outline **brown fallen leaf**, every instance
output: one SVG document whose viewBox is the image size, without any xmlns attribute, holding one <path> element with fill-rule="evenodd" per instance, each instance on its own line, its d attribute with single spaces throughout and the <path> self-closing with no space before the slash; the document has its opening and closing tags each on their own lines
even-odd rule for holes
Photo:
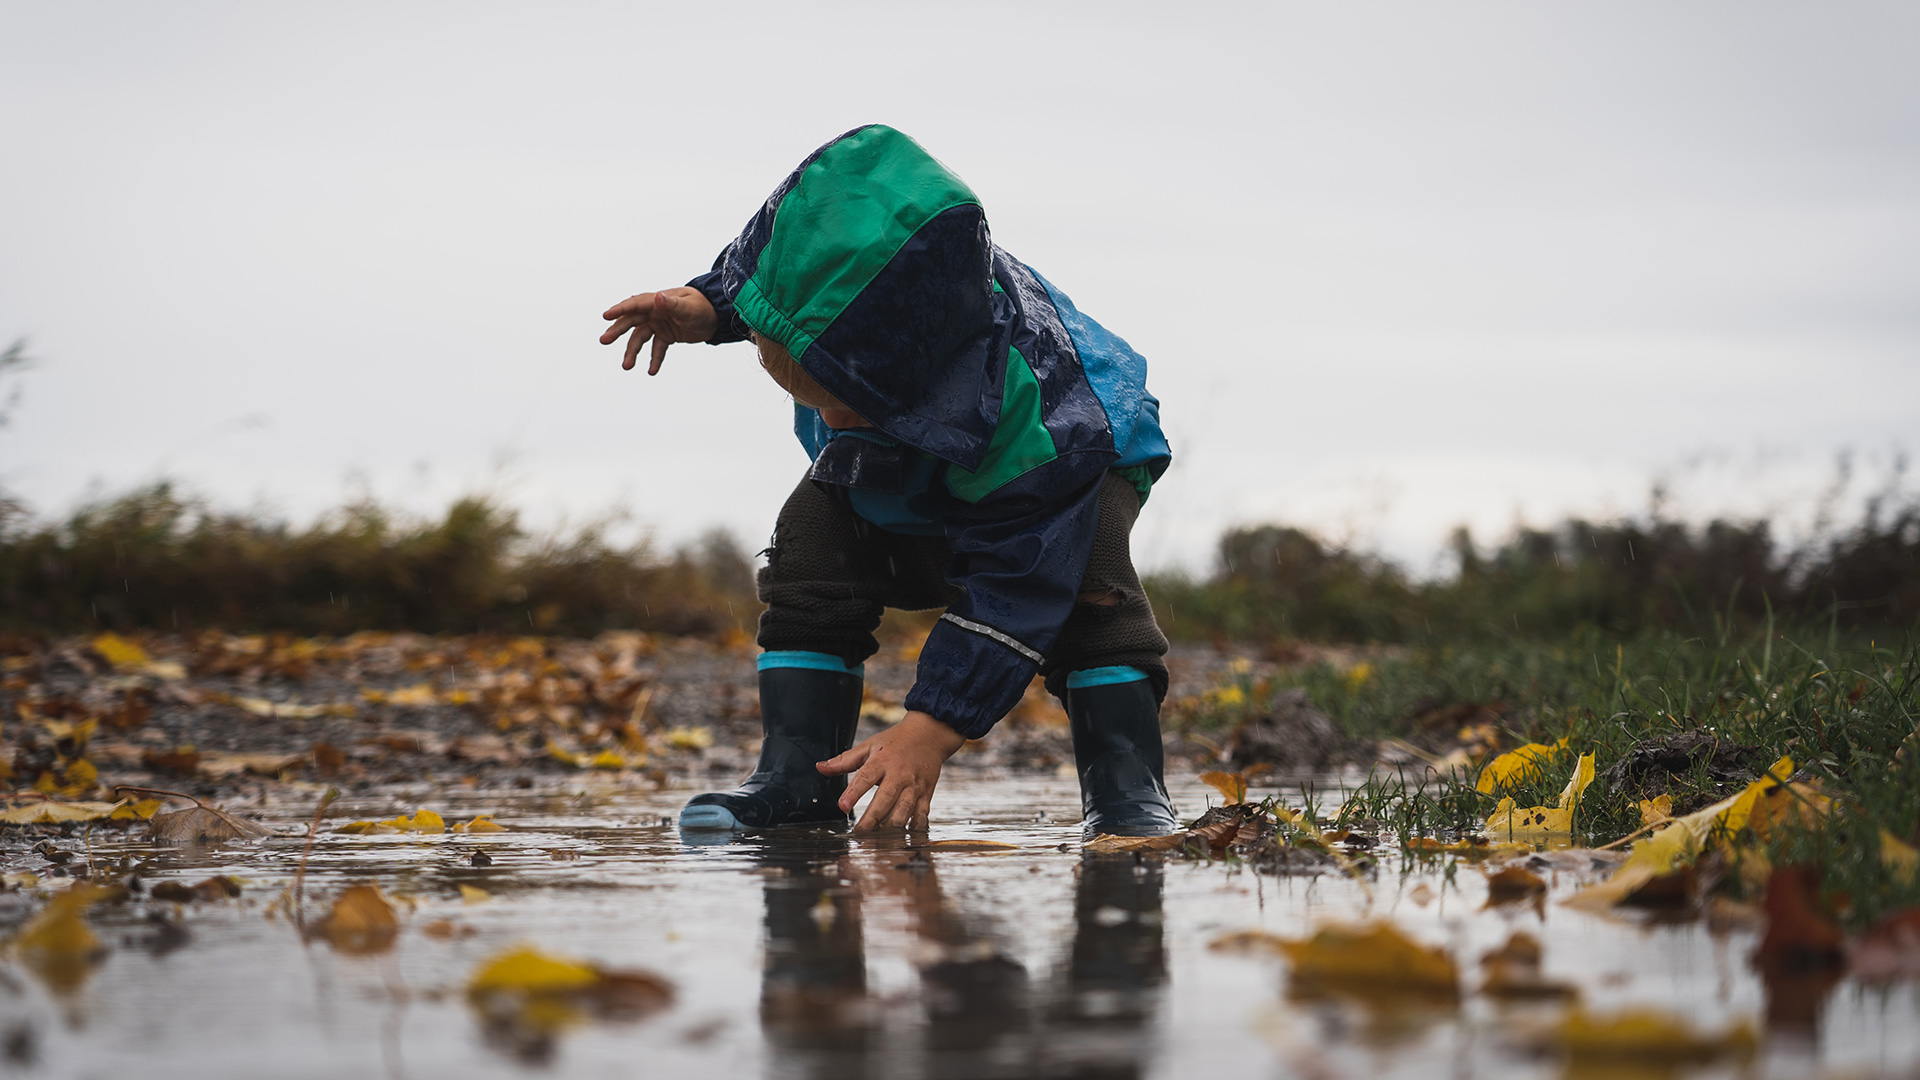
<svg viewBox="0 0 1920 1080">
<path fill-rule="evenodd" d="M 238 818 L 212 807 L 202 805 L 179 811 L 155 814 L 150 820 L 151 834 L 154 839 L 171 844 L 203 845 L 244 838 L 249 839 L 270 835 L 272 831 L 253 822 Z"/>
<path fill-rule="evenodd" d="M 1238 834 L 1239 828 L 1246 815 L 1245 809 L 1234 809 L 1210 824 L 1159 837 L 1138 837 L 1101 834 L 1085 845 L 1083 850 L 1090 853 L 1103 854 L 1180 850 L 1190 845 L 1202 847 L 1212 850 L 1223 846 Z"/>
<path fill-rule="evenodd" d="M 472 927 L 446 919 L 437 919 L 423 925 L 420 930 L 425 936 L 438 940 L 448 940 L 473 936 L 476 932 Z"/>
<path fill-rule="evenodd" d="M 144 750 L 140 759 L 143 766 L 151 770 L 192 776 L 197 770 L 201 761 L 199 753 L 190 746 L 180 746 L 170 750 Z"/>
<path fill-rule="evenodd" d="M 390 947 L 398 932 L 398 922 L 393 905 L 376 885 L 356 885 L 348 888 L 337 897 L 329 914 L 320 925 L 320 932 L 340 951 L 350 953 L 370 953 L 382 951 Z"/>
<path fill-rule="evenodd" d="M 312 745 L 310 753 L 316 769 L 323 775 L 332 775 L 340 771 L 346 765 L 346 756 L 340 749 L 326 742 L 317 742 Z"/>
</svg>

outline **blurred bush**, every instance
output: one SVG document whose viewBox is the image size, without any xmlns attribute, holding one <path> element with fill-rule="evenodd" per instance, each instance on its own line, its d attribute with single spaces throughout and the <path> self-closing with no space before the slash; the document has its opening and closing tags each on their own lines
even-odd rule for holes
<svg viewBox="0 0 1920 1080">
<path fill-rule="evenodd" d="M 609 543 L 598 525 L 561 537 L 530 537 L 513 513 L 484 498 L 462 498 L 437 521 L 404 520 L 369 502 L 347 506 L 305 529 L 242 514 L 219 512 L 162 484 L 83 508 L 63 523 L 35 524 L 17 503 L 0 503 L 0 629 L 61 632 L 96 628 L 269 629 L 333 635 L 361 629 L 408 629 L 431 633 L 514 632 L 591 635 L 606 629 L 632 628 L 682 634 L 727 635 L 749 630 L 758 610 L 749 558 L 729 535 L 718 532 L 664 558 L 645 543 L 622 548 Z"/>
<path fill-rule="evenodd" d="M 1164 627 L 1174 638 L 1418 642 L 1444 637 L 1559 636 L 1585 626 L 1624 634 L 1661 628 L 1708 634 L 1773 618 L 1854 628 L 1920 628 L 1920 499 L 1899 503 L 1884 498 L 1871 503 L 1861 522 L 1796 549 L 1782 549 L 1768 522 L 1715 522 L 1699 528 L 1661 519 L 1603 523 L 1574 519 L 1548 530 L 1525 529 L 1486 551 L 1462 528 L 1451 539 L 1459 573 L 1449 578 L 1416 582 L 1385 561 L 1289 527 L 1268 525 L 1231 531 L 1220 542 L 1215 572 L 1203 581 L 1177 574 L 1152 577 L 1146 583 Z"/>
</svg>

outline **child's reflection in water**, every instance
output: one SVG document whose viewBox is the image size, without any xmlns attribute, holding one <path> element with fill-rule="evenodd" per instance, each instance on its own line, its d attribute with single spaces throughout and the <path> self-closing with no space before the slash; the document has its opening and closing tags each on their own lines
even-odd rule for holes
<svg viewBox="0 0 1920 1080">
<path fill-rule="evenodd" d="M 770 1053 L 769 1075 L 780 1077 L 879 1077 L 906 1073 L 941 1078 L 1039 1077 L 1120 1078 L 1141 1076 L 1152 1049 L 1152 1023 L 1167 974 L 1160 918 L 1163 876 L 1159 866 L 1125 857 L 1087 858 L 1080 866 L 1074 894 L 1075 930 L 1065 964 L 1039 984 L 1009 953 L 993 919 L 946 895 L 934 860 L 896 849 L 851 852 L 845 835 L 823 832 L 798 845 L 787 836 L 763 849 L 766 942 L 761 1014 Z M 861 898 L 899 900 L 915 941 L 908 954 L 919 972 L 919 1007 L 908 1011 L 869 997 Z"/>
</svg>

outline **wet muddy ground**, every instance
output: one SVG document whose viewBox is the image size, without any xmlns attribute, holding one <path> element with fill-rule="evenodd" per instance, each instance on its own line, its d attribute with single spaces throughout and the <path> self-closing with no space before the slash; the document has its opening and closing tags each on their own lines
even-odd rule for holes
<svg viewBox="0 0 1920 1080">
<path fill-rule="evenodd" d="M 912 851 L 907 838 L 809 831 L 758 838 L 683 838 L 669 820 L 693 787 L 597 774 L 534 790 L 453 792 L 397 783 L 336 803 L 329 825 L 427 805 L 453 823 L 491 812 L 506 832 L 319 834 L 306 867 L 304 916 L 311 927 L 349 885 L 377 884 L 398 908 L 398 934 L 369 944 L 298 931 L 289 904 L 312 798 L 289 791 L 253 811 L 282 835 L 202 849 L 162 847 L 97 828 L 51 839 L 75 870 L 113 866 L 138 876 L 135 895 L 90 910 L 101 948 L 86 964 L 53 971 L 13 958 L 0 972 L 0 1043 L 12 1072 L 48 1076 L 720 1076 L 816 1077 L 1560 1076 L 1569 1068 L 1547 1033 L 1568 1008 L 1562 999 L 1499 1001 L 1478 992 L 1477 960 L 1523 929 L 1544 943 L 1543 977 L 1572 985 L 1592 1015 L 1651 1006 L 1709 1034 L 1751 1023 L 1759 1032 L 1759 1057 L 1575 1075 L 1844 1076 L 1911 1073 L 1920 1060 L 1910 989 L 1805 994 L 1765 985 L 1748 965 L 1753 929 L 1588 916 L 1556 901 L 1596 875 L 1588 855 L 1534 857 L 1550 891 L 1541 903 L 1491 905 L 1482 868 L 1385 858 L 1366 875 L 1265 876 L 1227 862 L 1082 854 L 1073 782 L 1056 777 L 958 774 L 943 787 L 945 822 Z M 1382 918 L 1460 964 L 1461 996 L 1396 998 L 1303 985 L 1280 957 L 1214 947 L 1225 936 L 1257 930 L 1296 940 L 1327 924 Z M 671 994 L 615 1004 L 505 1005 L 469 992 L 488 960 L 519 945 L 668 984 Z M 44 858 L 10 850 L 7 870 L 35 865 L 41 884 L 0 896 L 0 918 L 15 925 L 62 884 Z M 239 897 L 158 901 L 155 885 L 194 885 L 218 874 L 239 883 Z M 1203 810 L 1212 792 L 1185 779 L 1174 790 L 1183 814 Z M 1006 850 L 954 850 L 969 839 L 1014 845 Z"/>
<path fill-rule="evenodd" d="M 113 797 L 122 783 L 180 791 L 267 826 L 271 835 L 199 847 L 156 844 L 146 821 L 16 825 L 0 829 L 0 1073 L 54 1077 L 627 1076 L 906 1077 L 1920 1076 L 1920 1033 L 1911 983 L 1871 987 L 1830 974 L 1756 970 L 1757 912 L 1733 907 L 1682 920 L 1624 908 L 1600 915 L 1561 903 L 1614 865 L 1594 851 L 1529 851 L 1486 862 L 1403 855 L 1391 838 L 1354 848 L 1355 873 L 1298 846 L 1264 868 L 1199 852 L 1091 855 L 1083 844 L 1064 717 L 1037 692 L 991 738 L 958 754 L 942 782 L 930 837 L 805 830 L 754 837 L 682 836 L 672 820 L 690 794 L 733 783 L 753 761 L 758 731 L 750 648 L 624 635 L 577 643 L 369 635 L 334 643 L 209 637 L 16 644 L 0 672 L 15 807 Z M 1195 775 L 1234 756 L 1232 738 L 1171 726 L 1169 775 L 1178 811 L 1193 818 L 1221 799 Z M 1266 673 L 1260 658 L 1196 649 L 1170 657 L 1176 699 Z M 1252 795 L 1329 808 L 1364 779 L 1364 765 L 1346 771 L 1256 775 Z M 912 678 L 912 653 L 896 649 L 870 662 L 867 732 L 889 721 Z M 1310 737 L 1305 705 L 1264 733 L 1269 757 Z M 426 809 L 428 831 L 342 831 Z M 1491 886 L 1501 869 L 1544 885 L 1544 893 Z M 433 831 L 489 814 L 499 831 Z M 1373 928 L 1359 947 L 1325 933 L 1339 926 Z M 329 788 L 339 790 L 310 842 L 308 824 Z M 1382 748 L 1347 742 L 1340 751 L 1362 761 Z"/>
</svg>

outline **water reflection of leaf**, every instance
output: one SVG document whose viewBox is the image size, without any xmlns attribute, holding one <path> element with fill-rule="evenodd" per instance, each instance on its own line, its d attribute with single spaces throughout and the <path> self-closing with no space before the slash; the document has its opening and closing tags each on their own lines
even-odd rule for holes
<svg viewBox="0 0 1920 1080">
<path fill-rule="evenodd" d="M 55 992 L 66 993 L 78 989 L 105 951 L 83 916 L 84 911 L 93 904 L 117 893 L 124 898 L 126 890 L 97 886 L 81 881 L 57 896 L 23 926 L 10 944 L 15 954 Z"/>
<path fill-rule="evenodd" d="M 350 953 L 370 953 L 382 951 L 390 947 L 398 932 L 398 921 L 393 905 L 376 885 L 355 885 L 340 894 L 320 927 L 321 933 L 340 951 Z"/>
<path fill-rule="evenodd" d="M 528 1060 L 542 1060 L 550 1055 L 555 1035 L 588 1019 L 631 1020 L 649 1015 L 673 1004 L 676 990 L 670 981 L 647 972 L 611 970 L 521 946 L 496 955 L 481 966 L 468 981 L 468 1000 L 479 1016 L 489 1040 Z"/>
<path fill-rule="evenodd" d="M 1261 931 L 1249 931 L 1226 935 L 1215 940 L 1210 947 L 1222 951 L 1267 951 L 1285 956 L 1291 962 L 1291 989 L 1303 996 L 1343 995 L 1371 999 L 1408 998 L 1452 1002 L 1459 996 L 1458 968 L 1445 950 L 1420 944 L 1388 922 L 1370 924 L 1324 926 L 1308 939 L 1292 940 Z"/>
</svg>

